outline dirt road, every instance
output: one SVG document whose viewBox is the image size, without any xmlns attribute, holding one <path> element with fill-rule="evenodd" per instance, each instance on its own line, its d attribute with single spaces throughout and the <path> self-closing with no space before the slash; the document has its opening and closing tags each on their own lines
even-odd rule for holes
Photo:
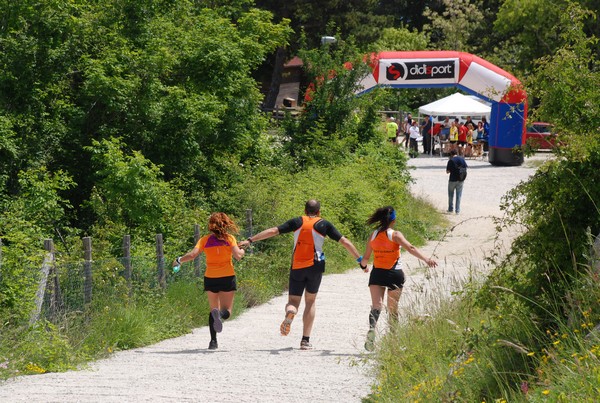
<svg viewBox="0 0 600 403">
<path fill-rule="evenodd" d="M 301 317 L 297 316 L 289 336 L 281 337 L 278 331 L 287 297 L 283 295 L 268 303 L 250 310 L 234 320 L 225 322 L 223 331 L 219 337 L 219 350 L 207 351 L 209 337 L 207 327 L 196 329 L 190 334 L 143 348 L 116 353 L 111 358 L 93 363 L 84 370 L 22 377 L 0 384 L 0 402 L 202 402 L 206 401 L 217 402 L 357 402 L 368 394 L 374 381 L 370 376 L 370 362 L 363 348 L 370 302 L 367 286 L 367 275 L 356 269 L 345 274 L 325 276 L 317 302 L 317 315 L 311 340 L 316 349 L 309 351 L 300 351 Z M 464 189 L 461 215 L 447 216 L 457 226 L 443 241 L 430 243 L 421 249 L 428 254 L 434 253 L 440 264 L 439 269 L 426 271 L 411 255 L 405 254 L 408 279 L 400 305 L 414 307 L 422 295 L 449 291 L 455 280 L 467 276 L 470 271 L 485 272 L 483 257 L 494 245 L 495 228 L 490 217 L 499 215 L 499 199 L 508 190 L 534 172 L 532 161 L 543 157 L 528 160 L 522 167 L 494 167 L 483 161 L 468 160 L 471 167 Z M 420 157 L 409 162 L 417 168 L 411 173 L 416 180 L 412 187 L 413 194 L 426 198 L 442 211 L 447 209 L 447 177 L 445 169 L 447 159 L 436 157 Z"/>
</svg>

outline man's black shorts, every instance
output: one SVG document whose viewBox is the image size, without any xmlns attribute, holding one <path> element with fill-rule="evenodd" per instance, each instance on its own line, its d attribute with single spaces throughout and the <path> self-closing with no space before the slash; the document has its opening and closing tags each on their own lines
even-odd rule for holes
<svg viewBox="0 0 600 403">
<path fill-rule="evenodd" d="M 204 290 L 216 293 L 221 292 L 237 291 L 236 276 L 233 276 L 229 276 L 217 278 L 212 278 L 204 277 Z"/>
<path fill-rule="evenodd" d="M 370 275 L 368 285 L 376 285 L 386 287 L 391 290 L 398 288 L 403 288 L 405 281 L 405 276 L 402 270 L 396 270 L 373 268 Z"/>
<path fill-rule="evenodd" d="M 321 264 L 314 265 L 306 268 L 290 270 L 289 283 L 289 295 L 302 296 L 305 289 L 310 293 L 318 293 L 324 270 L 324 262 Z"/>
</svg>

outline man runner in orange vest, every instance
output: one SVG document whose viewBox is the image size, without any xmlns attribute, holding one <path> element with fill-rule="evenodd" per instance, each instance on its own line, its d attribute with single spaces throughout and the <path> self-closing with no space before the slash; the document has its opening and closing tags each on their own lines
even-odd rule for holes
<svg viewBox="0 0 600 403">
<path fill-rule="evenodd" d="M 287 221 L 281 225 L 267 229 L 239 243 L 239 246 L 243 248 L 254 242 L 266 239 L 284 233 L 294 232 L 294 247 L 293 256 L 289 279 L 289 291 L 288 302 L 285 307 L 286 315 L 280 327 L 280 333 L 284 336 L 289 334 L 292 322 L 298 310 L 305 289 L 305 309 L 303 315 L 303 335 L 300 346 L 302 350 L 312 349 L 310 338 L 316 311 L 315 303 L 325 266 L 325 256 L 322 249 L 325 238 L 328 237 L 342 244 L 345 249 L 359 261 L 361 257 L 355 246 L 346 238 L 329 222 L 320 217 L 320 203 L 316 200 L 308 200 L 305 206 L 305 215 Z"/>
</svg>

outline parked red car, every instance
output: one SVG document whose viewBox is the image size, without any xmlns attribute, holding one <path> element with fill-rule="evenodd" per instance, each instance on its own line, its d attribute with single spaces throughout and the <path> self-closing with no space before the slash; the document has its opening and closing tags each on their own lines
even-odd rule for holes
<svg viewBox="0 0 600 403">
<path fill-rule="evenodd" d="M 557 136 L 552 131 L 553 125 L 549 123 L 545 122 L 535 122 L 529 126 L 527 126 L 525 136 L 526 143 L 537 149 L 551 149 L 555 147 Z"/>
</svg>

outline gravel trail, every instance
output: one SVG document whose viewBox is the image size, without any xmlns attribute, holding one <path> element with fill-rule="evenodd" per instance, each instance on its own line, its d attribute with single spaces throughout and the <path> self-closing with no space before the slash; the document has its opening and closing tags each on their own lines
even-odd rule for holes
<svg viewBox="0 0 600 403">
<path fill-rule="evenodd" d="M 289 336 L 279 336 L 279 326 L 283 318 L 287 293 L 267 303 L 249 310 L 233 320 L 225 321 L 223 331 L 219 336 L 219 350 L 207 351 L 209 336 L 207 327 L 195 329 L 192 333 L 143 348 L 115 353 L 112 357 L 95 362 L 81 370 L 16 378 L 0 384 L 0 402 L 218 402 L 358 402 L 369 393 L 374 380 L 371 376 L 369 357 L 362 348 L 367 329 L 370 300 L 367 285 L 368 275 L 355 268 L 347 273 L 325 276 L 317 300 L 317 314 L 311 338 L 315 350 L 302 352 L 299 348 L 302 327 L 301 314 L 296 317 Z M 534 172 L 534 161 L 549 157 L 542 154 L 527 160 L 521 167 L 495 167 L 484 161 L 468 160 L 470 168 L 463 194 L 461 215 L 447 215 L 455 227 L 442 241 L 430 243 L 420 249 L 428 255 L 434 253 L 440 266 L 436 269 L 427 271 L 412 255 L 402 254 L 406 265 L 407 282 L 400 305 L 408 309 L 420 304 L 424 296 L 448 292 L 461 279 L 473 273 L 484 273 L 487 268 L 483 259 L 494 247 L 495 229 L 490 216 L 500 216 L 499 203 L 502 195 Z M 410 161 L 416 181 L 411 187 L 413 193 L 428 200 L 442 212 L 447 209 L 447 191 L 446 158 L 422 156 Z M 511 234 L 503 234 L 507 248 Z M 382 323 L 377 327 L 383 331 L 386 324 Z"/>
</svg>

